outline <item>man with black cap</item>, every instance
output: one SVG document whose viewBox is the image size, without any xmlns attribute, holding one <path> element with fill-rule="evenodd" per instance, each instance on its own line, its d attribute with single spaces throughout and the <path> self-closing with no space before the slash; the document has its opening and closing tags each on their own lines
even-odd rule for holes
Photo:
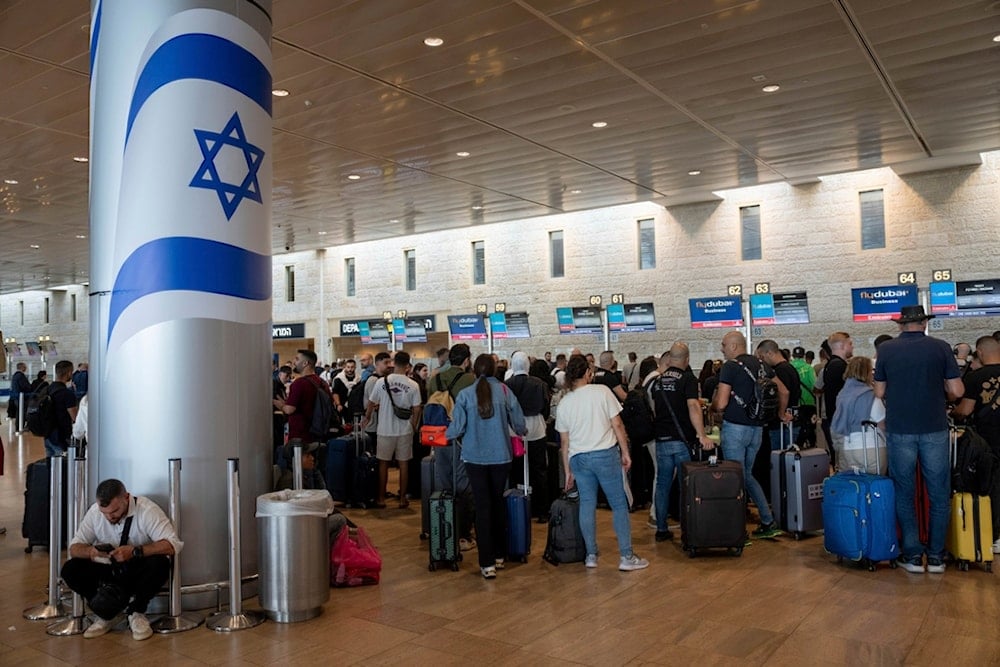
<svg viewBox="0 0 1000 667">
<path fill-rule="evenodd" d="M 927 557 L 926 572 L 944 573 L 945 538 L 949 519 L 950 472 L 949 429 L 946 402 L 962 398 L 964 388 L 951 347 L 944 341 L 925 335 L 926 321 L 935 316 L 925 314 L 923 306 L 903 306 L 900 317 L 892 319 L 899 325 L 900 336 L 879 346 L 875 375 L 875 396 L 886 400 L 886 427 L 890 477 L 895 481 L 897 519 L 903 535 L 899 566 L 910 573 L 924 573 L 924 547 L 919 541 L 914 499 L 916 486 L 915 473 L 919 463 L 930 502 L 930 530 L 926 553 Z"/>
</svg>

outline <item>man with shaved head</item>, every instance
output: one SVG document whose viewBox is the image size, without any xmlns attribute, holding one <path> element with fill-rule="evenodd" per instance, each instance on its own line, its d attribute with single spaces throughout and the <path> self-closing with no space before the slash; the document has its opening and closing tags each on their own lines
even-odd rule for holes
<svg viewBox="0 0 1000 667">
<path fill-rule="evenodd" d="M 966 416 L 990 445 L 995 456 L 1000 457 L 1000 342 L 991 336 L 983 336 L 977 340 L 975 356 L 983 366 L 968 372 L 963 379 L 965 391 L 962 399 L 952 412 L 957 416 Z M 995 483 L 990 495 L 992 508 L 993 530 L 993 553 L 1000 553 L 1000 484 Z"/>
<path fill-rule="evenodd" d="M 593 384 L 602 384 L 611 389 L 619 401 L 624 401 L 627 394 L 625 387 L 623 385 L 621 375 L 615 369 L 616 363 L 613 351 L 605 351 L 600 354 L 598 362 L 598 367 L 594 370 Z"/>
</svg>

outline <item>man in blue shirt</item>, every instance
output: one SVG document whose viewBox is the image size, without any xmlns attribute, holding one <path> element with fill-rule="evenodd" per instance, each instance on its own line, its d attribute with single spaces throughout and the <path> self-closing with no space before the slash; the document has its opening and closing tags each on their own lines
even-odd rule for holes
<svg viewBox="0 0 1000 667">
<path fill-rule="evenodd" d="M 947 400 L 959 400 L 965 391 L 951 347 L 945 341 L 925 335 L 926 321 L 935 315 L 926 315 L 923 306 L 903 306 L 900 318 L 895 318 L 901 332 L 897 338 L 883 343 L 879 348 L 874 377 L 876 396 L 886 400 L 886 426 L 890 476 L 894 481 L 896 492 L 896 513 L 903 537 L 899 566 L 911 573 L 924 573 L 923 556 L 926 549 L 927 561 L 926 572 L 944 573 L 945 538 L 949 519 L 950 462 Z M 920 543 L 914 502 L 916 482 L 914 473 L 919 462 L 930 502 L 929 540 L 926 547 Z"/>
</svg>

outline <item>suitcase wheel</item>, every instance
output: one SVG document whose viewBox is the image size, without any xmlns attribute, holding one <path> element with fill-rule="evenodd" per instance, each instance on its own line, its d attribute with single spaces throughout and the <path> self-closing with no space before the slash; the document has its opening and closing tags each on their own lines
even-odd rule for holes
<svg viewBox="0 0 1000 667">
<path fill-rule="evenodd" d="M 729 551 L 730 555 L 734 557 L 738 557 L 742 555 L 743 549 L 742 545 L 741 547 L 730 548 Z"/>
<path fill-rule="evenodd" d="M 460 568 L 459 563 L 458 561 L 453 561 L 451 565 L 451 570 L 454 572 L 458 572 Z"/>
<path fill-rule="evenodd" d="M 969 563 L 970 562 L 961 560 L 957 562 L 958 566 L 959 571 L 969 571 Z"/>
<path fill-rule="evenodd" d="M 24 552 L 29 554 L 32 553 L 33 548 L 30 544 L 29 546 L 25 547 Z"/>
<path fill-rule="evenodd" d="M 801 540 L 803 536 L 802 532 L 798 531 L 796 531 L 792 533 L 792 535 L 795 541 L 797 541 Z"/>
<path fill-rule="evenodd" d="M 992 573 L 992 562 L 986 562 L 985 565 L 985 571 L 988 573 Z"/>
<path fill-rule="evenodd" d="M 421 532 L 419 536 L 420 540 L 427 540 L 429 537 L 427 533 Z"/>
<path fill-rule="evenodd" d="M 889 563 L 890 568 L 893 569 L 897 569 L 898 566 L 896 560 L 891 560 Z"/>
<path fill-rule="evenodd" d="M 522 563 L 527 563 L 528 561 L 527 555 L 523 555 L 517 560 Z"/>
<path fill-rule="evenodd" d="M 697 550 L 692 547 L 688 549 L 688 554 L 689 558 L 695 558 L 697 555 Z"/>
<path fill-rule="evenodd" d="M 434 572 L 437 568 L 437 564 L 433 561 L 429 563 L 428 568 L 430 572 Z"/>
<path fill-rule="evenodd" d="M 867 564 L 867 568 L 869 572 L 875 572 L 876 570 L 876 566 L 875 562 L 871 560 L 867 560 L 866 562 Z"/>
<path fill-rule="evenodd" d="M 844 559 L 843 558 L 843 557 L 838 555 L 836 559 L 838 564 L 842 564 Z M 895 563 L 893 563 L 893 567 L 895 567 Z"/>
</svg>

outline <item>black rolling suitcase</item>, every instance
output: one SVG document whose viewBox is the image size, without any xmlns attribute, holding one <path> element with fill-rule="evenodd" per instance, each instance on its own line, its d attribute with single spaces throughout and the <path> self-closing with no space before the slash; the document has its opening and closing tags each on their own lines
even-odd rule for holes
<svg viewBox="0 0 1000 667">
<path fill-rule="evenodd" d="M 355 456 L 353 461 L 350 491 L 350 506 L 358 508 L 373 508 L 377 501 L 379 478 L 379 463 L 374 454 L 368 451 L 365 445 L 367 439 L 366 434 L 360 429 L 360 420 L 356 420 L 354 429 L 352 433 L 355 440 Z"/>
<path fill-rule="evenodd" d="M 718 461 L 713 455 L 707 462 L 691 461 L 682 463 L 681 470 L 682 497 L 681 514 L 682 547 L 692 559 L 702 550 L 710 548 L 725 548 L 734 556 L 741 555 L 746 539 L 746 500 L 742 465 L 733 461 Z"/>
<path fill-rule="evenodd" d="M 459 543 L 459 531 L 457 519 L 456 496 L 452 490 L 434 491 L 430 496 L 428 505 L 429 525 L 429 570 L 433 572 L 441 565 L 447 565 L 454 571 L 459 571 L 459 563 L 462 559 Z M 458 445 L 453 442 L 452 453 L 452 489 L 457 489 Z"/>
<path fill-rule="evenodd" d="M 45 458 L 29 464 L 26 470 L 25 506 L 22 527 L 22 536 L 27 540 L 26 553 L 31 553 L 35 546 L 49 548 L 50 510 L 50 458 Z M 63 517 L 67 506 L 66 489 L 66 457 L 55 457 L 54 461 L 63 466 Z M 66 543 L 66 521 L 62 526 L 62 541 Z"/>
</svg>

